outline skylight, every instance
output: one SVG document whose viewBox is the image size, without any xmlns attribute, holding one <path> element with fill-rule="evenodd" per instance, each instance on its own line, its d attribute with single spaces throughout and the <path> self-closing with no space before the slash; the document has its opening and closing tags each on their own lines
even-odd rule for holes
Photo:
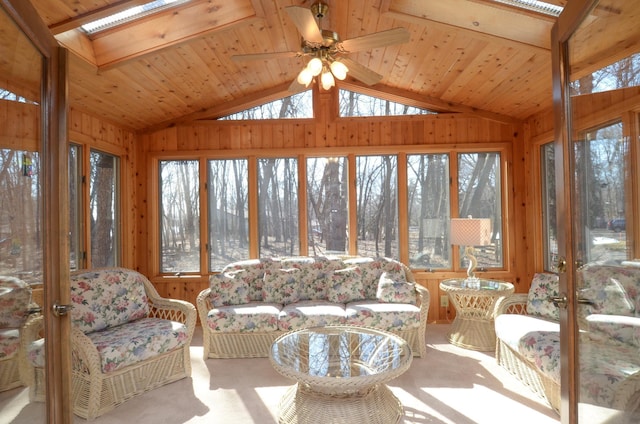
<svg viewBox="0 0 640 424">
<path fill-rule="evenodd" d="M 98 20 L 82 25 L 82 29 L 87 33 L 91 34 L 146 16 L 187 1 L 189 0 L 155 0 L 148 3 L 130 8 Z"/>
<path fill-rule="evenodd" d="M 493 0 L 500 3 L 501 3 L 510 5 L 553 16 L 559 16 L 563 9 L 561 6 L 559 6 L 541 1 L 533 0 Z"/>
</svg>

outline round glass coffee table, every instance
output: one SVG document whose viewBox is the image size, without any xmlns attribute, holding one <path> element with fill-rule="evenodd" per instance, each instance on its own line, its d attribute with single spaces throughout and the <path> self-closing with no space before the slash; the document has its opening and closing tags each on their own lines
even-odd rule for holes
<svg viewBox="0 0 640 424">
<path fill-rule="evenodd" d="M 468 349 L 482 351 L 490 351 L 495 350 L 496 342 L 496 337 L 494 325 L 494 313 L 495 305 L 500 298 L 513 293 L 515 287 L 511 283 L 494 280 L 478 279 L 471 281 L 467 279 L 450 279 L 440 282 L 440 289 L 448 294 L 455 308 L 456 313 L 449 336 L 450 343 Z"/>
<path fill-rule="evenodd" d="M 269 357 L 274 369 L 282 375 L 298 383 L 290 387 L 282 398 L 279 408 L 279 424 L 302 423 L 343 424 L 372 423 L 387 424 L 398 423 L 404 414 L 402 405 L 385 384 L 405 372 L 412 362 L 412 352 L 406 341 L 394 334 L 370 328 L 353 326 L 328 326 L 304 329 L 287 333 L 276 339 L 272 346 Z"/>
</svg>

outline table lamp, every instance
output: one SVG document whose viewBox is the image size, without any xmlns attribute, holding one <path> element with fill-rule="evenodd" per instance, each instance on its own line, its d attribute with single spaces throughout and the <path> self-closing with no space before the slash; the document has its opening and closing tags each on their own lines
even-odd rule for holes
<svg viewBox="0 0 640 424">
<path fill-rule="evenodd" d="M 475 246 L 482 246 L 491 244 L 491 220 L 487 218 L 473 218 L 470 216 L 467 218 L 452 218 L 450 221 L 450 243 L 453 245 L 465 246 L 465 255 L 469 262 L 465 283 L 469 284 L 472 283 L 479 284 L 479 279 L 475 276 L 474 271 L 477 265 L 477 261 L 475 255 Z"/>
</svg>

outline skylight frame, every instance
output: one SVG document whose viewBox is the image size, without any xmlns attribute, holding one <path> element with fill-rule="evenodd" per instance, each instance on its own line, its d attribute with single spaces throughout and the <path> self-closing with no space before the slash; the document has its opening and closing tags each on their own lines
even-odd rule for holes
<svg viewBox="0 0 640 424">
<path fill-rule="evenodd" d="M 152 0 L 147 3 L 135 6 L 94 21 L 88 23 L 81 26 L 82 30 L 89 35 L 92 35 L 100 32 L 150 15 L 187 2 L 191 0 Z"/>
<path fill-rule="evenodd" d="M 538 0 L 492 0 L 492 1 L 527 10 L 547 15 L 549 16 L 558 17 L 563 10 L 564 7 L 553 4 Z"/>
</svg>

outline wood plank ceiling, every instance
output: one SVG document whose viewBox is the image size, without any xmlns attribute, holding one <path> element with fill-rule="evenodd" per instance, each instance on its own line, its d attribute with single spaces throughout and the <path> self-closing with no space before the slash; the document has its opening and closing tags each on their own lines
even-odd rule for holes
<svg viewBox="0 0 640 424">
<path fill-rule="evenodd" d="M 193 0 L 89 37 L 79 26 L 142 1 L 138 0 L 31 0 L 41 17 L 62 45 L 70 50 L 70 105 L 134 130 L 144 131 L 192 119 L 211 119 L 287 94 L 287 89 L 304 65 L 304 58 L 290 58 L 238 63 L 231 60 L 232 55 L 300 50 L 300 35 L 284 8 L 293 5 L 310 7 L 313 1 L 275 0 Z M 538 112 L 552 107 L 550 32 L 556 18 L 489 0 L 324 0 L 329 6 L 329 13 L 322 21 L 322 28 L 336 31 L 343 40 L 402 26 L 410 32 L 410 41 L 404 44 L 351 53 L 348 57 L 384 76 L 380 83 L 369 87 L 349 77 L 338 86 L 441 111 L 472 113 L 503 121 L 523 120 Z M 546 0 L 563 7 L 566 0 Z"/>
</svg>

